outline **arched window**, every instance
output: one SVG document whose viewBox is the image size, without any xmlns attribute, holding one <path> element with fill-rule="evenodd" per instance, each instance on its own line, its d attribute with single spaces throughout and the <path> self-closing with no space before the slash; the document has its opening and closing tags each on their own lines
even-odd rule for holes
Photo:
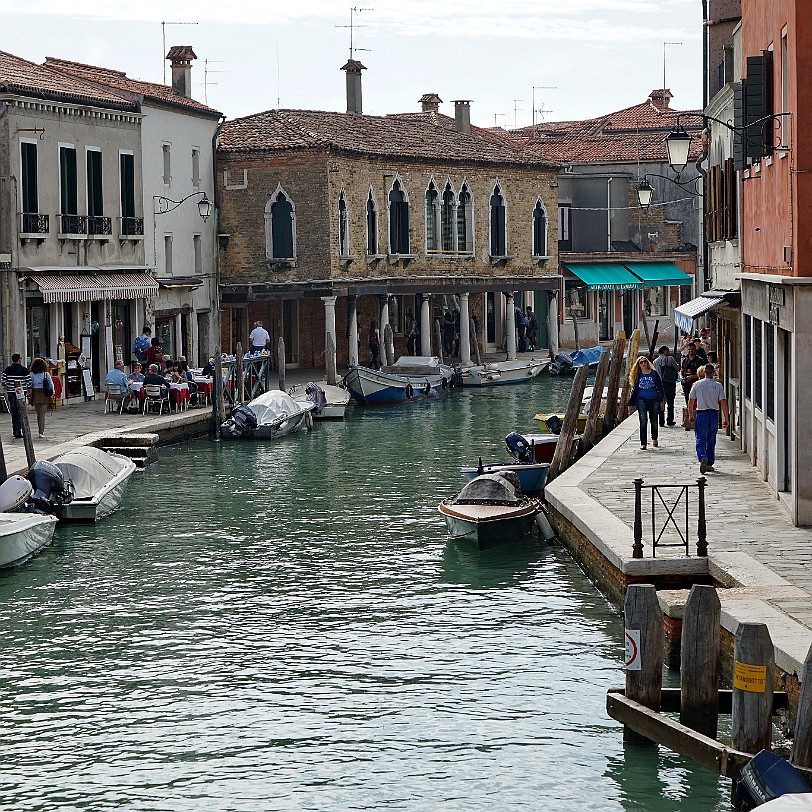
<svg viewBox="0 0 812 812">
<path fill-rule="evenodd" d="M 472 206 L 472 200 L 468 184 L 464 183 L 459 194 L 457 209 L 457 250 L 460 252 L 471 253 L 473 249 Z"/>
<path fill-rule="evenodd" d="M 295 220 L 295 207 L 280 186 L 266 204 L 265 211 L 266 239 L 266 257 L 270 259 L 295 259 L 296 255 Z"/>
<path fill-rule="evenodd" d="M 391 254 L 409 254 L 409 206 L 407 197 L 399 180 L 395 180 L 389 195 L 389 245 Z"/>
<path fill-rule="evenodd" d="M 367 236 L 367 255 L 374 256 L 378 254 L 378 213 L 373 193 L 371 189 L 369 190 L 366 208 Z"/>
<path fill-rule="evenodd" d="M 494 188 L 490 201 L 490 227 L 491 231 L 490 240 L 490 252 L 491 256 L 501 257 L 506 256 L 506 214 L 504 197 L 498 183 Z"/>
<path fill-rule="evenodd" d="M 340 256 L 349 256 L 350 252 L 349 239 L 349 228 L 348 211 L 344 191 L 342 190 L 339 195 L 338 210 L 339 252 Z"/>
<path fill-rule="evenodd" d="M 443 192 L 440 221 L 441 219 L 441 247 L 444 252 L 454 252 L 454 244 L 455 198 L 453 189 L 450 183 L 447 183 Z"/>
<path fill-rule="evenodd" d="M 437 230 L 437 207 L 438 191 L 433 180 L 431 181 L 425 195 L 425 212 L 426 234 L 426 250 L 429 252 L 435 252 L 439 249 Z"/>
<path fill-rule="evenodd" d="M 540 257 L 547 256 L 547 218 L 545 209 L 540 199 L 536 203 L 533 213 L 533 256 Z"/>
</svg>

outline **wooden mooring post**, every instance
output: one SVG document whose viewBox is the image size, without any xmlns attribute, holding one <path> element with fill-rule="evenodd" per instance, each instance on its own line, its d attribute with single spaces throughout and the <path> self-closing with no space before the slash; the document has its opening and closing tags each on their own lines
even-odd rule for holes
<svg viewBox="0 0 812 812">
<path fill-rule="evenodd" d="M 774 648 L 767 625 L 763 623 L 741 623 L 736 632 L 734 646 L 734 668 L 731 741 L 733 748 L 746 752 L 756 753 L 763 749 L 769 749 L 771 744 L 773 697 Z"/>
<path fill-rule="evenodd" d="M 598 420 L 600 419 L 600 410 L 602 405 L 604 388 L 611 361 L 611 354 L 608 350 L 603 352 L 599 361 L 595 376 L 590 407 L 582 437 L 582 448 L 585 453 L 592 446 Z"/>
<path fill-rule="evenodd" d="M 7 393 L 10 408 L 17 404 L 20 421 L 23 442 L 26 454 L 27 462 L 29 469 L 34 465 L 36 459 L 26 407 L 26 400 L 24 390 L 20 387 L 14 391 Z"/>
<path fill-rule="evenodd" d="M 716 589 L 712 586 L 694 584 L 691 589 L 684 609 L 682 632 L 680 674 L 681 690 L 680 723 L 711 738 L 716 738 L 718 725 L 719 701 L 719 666 L 721 605 Z"/>
<path fill-rule="evenodd" d="M 327 332 L 326 341 L 326 381 L 328 385 L 335 386 L 337 380 L 336 357 L 336 349 L 332 333 Z"/>
<path fill-rule="evenodd" d="M 812 647 L 810 647 L 805 662 L 793 743 L 791 762 L 797 767 L 812 768 Z"/>
<path fill-rule="evenodd" d="M 222 353 L 220 347 L 216 347 L 213 375 L 212 398 L 212 411 L 213 431 L 216 436 L 219 436 L 220 427 L 225 420 L 225 398 L 223 376 Z"/>
<path fill-rule="evenodd" d="M 437 347 L 437 355 L 439 358 L 441 363 L 444 363 L 443 354 L 443 346 L 441 326 L 439 320 L 434 320 L 434 329 L 433 333 L 435 342 Z"/>
<path fill-rule="evenodd" d="M 0 485 L 8 479 L 7 467 L 5 459 L 3 447 L 2 443 L 2 439 L 0 439 Z"/>
<path fill-rule="evenodd" d="M 623 354 L 626 343 L 625 333 L 621 330 L 617 335 L 612 346 L 606 398 L 607 404 L 604 420 L 607 429 L 613 428 L 616 422 L 618 410 L 618 400 L 620 381 L 623 364 Z"/>
<path fill-rule="evenodd" d="M 469 334 L 470 340 L 473 345 L 475 353 L 476 362 L 477 366 L 482 364 L 480 352 L 479 341 L 477 337 L 474 321 L 472 317 L 469 321 Z"/>
<path fill-rule="evenodd" d="M 624 625 L 626 640 L 626 677 L 625 694 L 627 698 L 655 711 L 659 711 L 661 706 L 663 655 L 664 644 L 662 615 L 654 584 L 636 584 L 628 586 L 624 607 Z M 645 742 L 649 739 L 624 726 L 624 742 L 633 743 Z"/>
<path fill-rule="evenodd" d="M 575 376 L 569 402 L 551 463 L 549 468 L 547 482 L 551 481 L 559 474 L 569 467 L 572 454 L 572 446 L 577 428 L 577 421 L 589 371 L 588 364 L 579 368 Z"/>
<path fill-rule="evenodd" d="M 236 390 L 234 394 L 236 403 L 244 404 L 245 382 L 245 375 L 243 361 L 243 351 L 241 343 L 238 342 L 235 355 L 236 360 L 235 365 L 235 381 L 234 383 Z"/>
<path fill-rule="evenodd" d="M 279 389 L 285 393 L 286 390 L 285 346 L 284 339 L 281 335 L 278 341 L 277 356 L 278 360 L 279 382 Z"/>
</svg>

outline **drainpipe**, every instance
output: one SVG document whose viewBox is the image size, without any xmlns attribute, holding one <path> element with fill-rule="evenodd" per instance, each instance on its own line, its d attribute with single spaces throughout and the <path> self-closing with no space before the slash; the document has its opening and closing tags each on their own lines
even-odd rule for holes
<svg viewBox="0 0 812 812">
<path fill-rule="evenodd" d="M 9 331 L 11 322 L 10 317 L 11 278 L 12 273 L 3 273 L 4 281 L 0 294 L 0 302 L 2 302 L 2 329 L 0 329 L 0 352 L 4 361 L 10 362 L 10 349 L 9 342 L 11 338 Z M 13 197 L 7 196 L 5 197 L 14 201 L 12 213 L 7 219 L 18 224 L 13 228 L 9 246 L 9 251 L 12 256 L 11 266 L 16 267 L 16 260 L 18 255 L 17 244 L 17 230 L 19 223 L 15 213 L 18 196 L 16 177 L 12 175 L 0 178 L 2 182 L 10 181 L 13 185 L 14 191 Z M 8 108 L 8 102 L 3 102 L 0 106 L 0 120 L 6 115 Z"/>
<path fill-rule="evenodd" d="M 612 178 L 610 177 L 607 182 L 607 251 L 611 253 L 611 190 Z"/>
</svg>

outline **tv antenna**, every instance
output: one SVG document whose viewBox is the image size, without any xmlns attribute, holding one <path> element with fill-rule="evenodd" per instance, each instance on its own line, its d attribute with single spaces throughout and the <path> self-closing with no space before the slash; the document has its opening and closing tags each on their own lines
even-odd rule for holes
<svg viewBox="0 0 812 812">
<path fill-rule="evenodd" d="M 208 66 L 211 64 L 222 64 L 225 60 L 216 60 L 204 59 L 204 103 L 208 104 L 207 91 L 209 85 L 217 85 L 217 82 L 210 82 L 208 79 L 209 74 L 214 73 L 225 73 L 229 71 L 214 70 L 210 70 Z"/>
<path fill-rule="evenodd" d="M 165 32 L 165 27 L 169 25 L 198 25 L 198 22 L 175 22 L 161 21 L 162 33 L 162 45 L 163 49 L 162 53 L 163 67 L 163 84 L 166 85 L 166 55 Z"/>
<path fill-rule="evenodd" d="M 513 99 L 514 107 L 514 129 L 517 129 L 517 113 L 519 109 L 518 105 L 520 103 L 524 101 L 520 99 Z"/>
<path fill-rule="evenodd" d="M 536 113 L 543 114 L 545 112 L 553 112 L 550 110 L 544 110 L 544 106 L 542 102 L 542 108 L 537 110 L 535 103 L 535 90 L 540 89 L 558 89 L 557 86 L 532 86 L 532 117 L 533 135 L 535 138 L 536 132 Z"/>
<path fill-rule="evenodd" d="M 345 25 L 334 26 L 340 28 L 349 28 L 350 32 L 349 57 L 351 60 L 354 59 L 354 55 L 355 51 L 369 51 L 370 49 L 355 47 L 354 44 L 354 32 L 355 28 L 366 27 L 366 26 L 356 24 L 354 21 L 354 14 L 370 11 L 374 11 L 374 8 L 364 7 L 350 7 L 350 22 L 349 26 Z"/>
<path fill-rule="evenodd" d="M 683 45 L 683 42 L 663 42 L 663 87 L 664 91 L 667 87 L 666 82 L 666 46 L 672 45 L 677 46 Z"/>
<path fill-rule="evenodd" d="M 495 129 L 498 125 L 497 122 L 497 117 L 501 116 L 505 117 L 506 114 L 502 113 L 495 113 L 494 116 L 494 125 Z"/>
</svg>

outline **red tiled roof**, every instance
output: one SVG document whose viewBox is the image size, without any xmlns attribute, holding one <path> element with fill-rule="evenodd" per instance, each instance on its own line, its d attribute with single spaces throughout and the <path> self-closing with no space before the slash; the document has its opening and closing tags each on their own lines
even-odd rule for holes
<svg viewBox="0 0 812 812">
<path fill-rule="evenodd" d="M 177 106 L 205 114 L 219 117 L 222 113 L 199 102 L 176 93 L 171 86 L 128 78 L 124 72 L 52 57 L 46 57 L 45 66 L 61 73 L 80 78 L 86 81 L 142 96 L 146 100 Z"/>
<path fill-rule="evenodd" d="M 47 99 L 116 108 L 131 111 L 137 111 L 137 103 L 125 95 L 106 88 L 102 88 L 73 76 L 68 76 L 51 68 L 33 63 L 11 54 L 0 51 L 0 92 L 17 93 Z"/>
<path fill-rule="evenodd" d="M 272 110 L 226 122 L 219 134 L 218 148 L 224 152 L 274 151 L 317 147 L 330 148 L 355 153 L 423 159 L 437 159 L 483 163 L 505 163 L 557 167 L 537 150 L 529 150 L 515 140 L 500 141 L 492 137 L 489 132 L 472 126 L 470 134 L 460 133 L 454 127 L 454 120 L 437 113 L 414 113 L 380 117 L 332 112 L 297 110 Z"/>
</svg>

